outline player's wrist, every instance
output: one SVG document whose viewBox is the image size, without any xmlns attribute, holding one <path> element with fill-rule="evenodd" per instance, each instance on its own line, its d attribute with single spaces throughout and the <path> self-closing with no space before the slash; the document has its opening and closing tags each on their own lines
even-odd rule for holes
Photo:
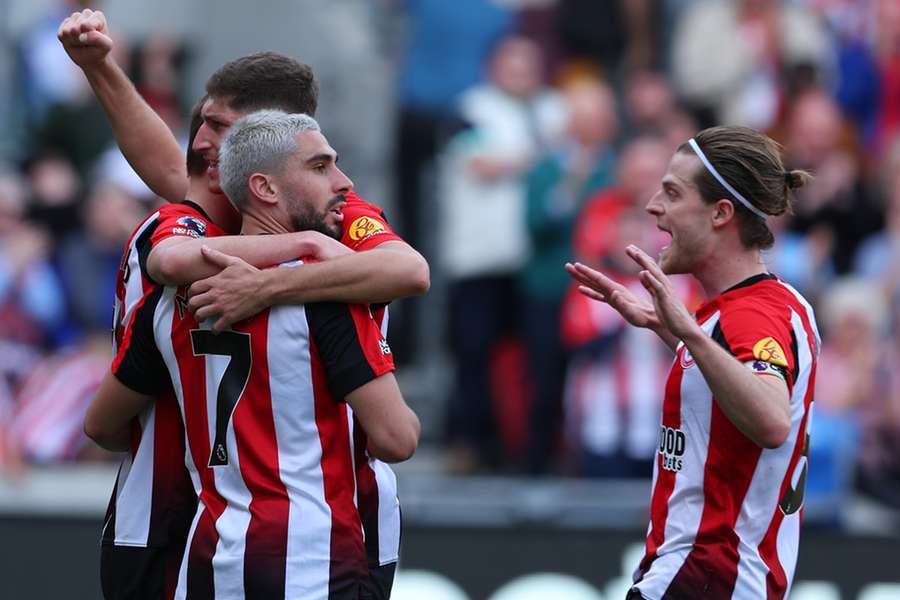
<svg viewBox="0 0 900 600">
<path fill-rule="evenodd" d="M 294 245 L 294 253 L 296 258 L 301 258 L 316 255 L 318 247 L 315 242 L 314 236 L 310 235 L 311 232 L 307 231 L 302 231 L 293 233 Z"/>
<path fill-rule="evenodd" d="M 101 77 L 114 71 L 116 64 L 110 53 L 108 53 L 101 57 L 83 59 L 74 61 L 81 70 L 89 77 Z"/>
<path fill-rule="evenodd" d="M 257 274 L 258 281 L 257 292 L 257 299 L 260 304 L 264 306 L 271 306 L 279 303 L 279 299 L 284 294 L 283 276 L 278 278 L 279 272 L 283 270 L 276 267 L 275 268 L 263 269 L 259 270 Z"/>
<path fill-rule="evenodd" d="M 694 324 L 694 326 L 689 328 L 676 337 L 682 341 L 695 356 L 701 351 L 703 345 L 712 341 L 711 339 L 698 325 Z"/>
<path fill-rule="evenodd" d="M 97 93 L 106 88 L 114 89 L 121 85 L 123 79 L 129 81 L 126 76 L 110 53 L 100 59 L 79 65 L 88 81 Z"/>
</svg>

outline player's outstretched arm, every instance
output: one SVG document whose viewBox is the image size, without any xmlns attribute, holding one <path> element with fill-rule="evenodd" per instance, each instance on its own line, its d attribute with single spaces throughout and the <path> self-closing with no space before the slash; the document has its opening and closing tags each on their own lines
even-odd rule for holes
<svg viewBox="0 0 900 600">
<path fill-rule="evenodd" d="M 129 451 L 132 440 L 131 421 L 152 401 L 153 397 L 138 393 L 125 386 L 111 372 L 107 372 L 96 395 L 87 409 L 84 421 L 84 433 L 107 451 Z"/>
<path fill-rule="evenodd" d="M 302 257 L 311 257 L 321 261 L 329 260 L 354 253 L 350 249 L 336 240 L 316 231 L 305 231 L 293 233 L 261 236 L 227 236 L 195 239 L 182 236 L 173 236 L 158 242 L 149 254 L 147 265 L 148 274 L 157 282 L 166 285 L 185 285 L 217 274 L 224 268 L 242 261 L 253 267 L 263 268 Z"/>
<path fill-rule="evenodd" d="M 214 331 L 222 331 L 232 324 L 255 314 L 267 306 L 329 301 L 357 304 L 388 302 L 399 298 L 426 293 L 430 285 L 429 267 L 425 259 L 405 242 L 391 240 L 371 249 L 319 263 L 310 264 L 286 273 L 281 270 L 257 270 L 242 262 L 222 261 L 218 264 L 223 270 L 217 275 L 194 283 L 190 289 L 190 306 L 199 320 L 217 316 L 217 320 L 213 326 Z"/>
<path fill-rule="evenodd" d="M 388 373 L 368 382 L 348 394 L 346 398 L 367 435 L 369 453 L 380 460 L 392 463 L 408 460 L 416 450 L 421 429 L 420 422 L 415 414 L 404 401 L 393 373 Z"/>
<path fill-rule="evenodd" d="M 73 14 L 62 22 L 58 30 L 58 38 L 73 62 L 82 69 L 91 87 L 106 113 L 121 151 L 132 167 L 154 193 L 171 202 L 183 201 L 188 187 L 188 182 L 183 150 L 163 120 L 143 99 L 111 55 L 113 43 L 108 31 L 105 17 L 102 12 L 86 9 Z"/>
<path fill-rule="evenodd" d="M 774 375 L 754 373 L 703 331 L 675 293 L 671 283 L 653 259 L 635 246 L 630 246 L 627 251 L 629 256 L 644 269 L 640 274 L 641 282 L 653 298 L 656 314 L 666 329 L 675 337 L 683 342 L 701 371 L 718 405 L 729 420 L 745 435 L 762 448 L 777 448 L 785 442 L 790 432 L 791 425 L 788 387 L 784 380 Z"/>
</svg>

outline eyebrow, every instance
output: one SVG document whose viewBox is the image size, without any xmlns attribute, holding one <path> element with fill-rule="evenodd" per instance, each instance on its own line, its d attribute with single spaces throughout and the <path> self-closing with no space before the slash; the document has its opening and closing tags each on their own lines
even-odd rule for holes
<svg viewBox="0 0 900 600">
<path fill-rule="evenodd" d="M 205 114 L 201 113 L 201 117 L 203 121 L 207 122 L 211 122 L 224 125 L 228 125 L 228 123 L 224 116 L 218 113 L 211 112 Z"/>
<path fill-rule="evenodd" d="M 329 153 L 320 153 L 313 156 L 306 160 L 306 163 L 321 162 L 321 161 L 332 162 L 337 163 L 339 158 L 337 154 L 333 155 Z"/>
<path fill-rule="evenodd" d="M 661 183 L 662 187 L 667 190 L 671 189 L 672 190 L 679 191 L 683 187 L 674 181 L 667 179 L 663 179 Z"/>
</svg>

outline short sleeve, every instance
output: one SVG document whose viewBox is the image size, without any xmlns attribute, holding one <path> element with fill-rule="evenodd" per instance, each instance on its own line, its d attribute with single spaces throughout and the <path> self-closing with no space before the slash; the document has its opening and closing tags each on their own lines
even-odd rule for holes
<svg viewBox="0 0 900 600">
<path fill-rule="evenodd" d="M 148 395 L 158 395 L 170 385 L 169 374 L 164 361 L 156 345 L 153 333 L 153 323 L 155 311 L 164 289 L 157 286 L 142 298 L 125 327 L 121 342 L 111 368 L 113 374 L 123 385 L 136 392 Z"/>
<path fill-rule="evenodd" d="M 347 196 L 347 202 L 343 209 L 342 237 L 341 241 L 348 247 L 356 251 L 367 250 L 387 241 L 396 240 L 403 241 L 403 238 L 396 234 L 390 226 L 382 210 L 351 192 Z"/>
<path fill-rule="evenodd" d="M 306 304 L 311 340 L 323 365 L 330 391 L 337 400 L 344 401 L 347 394 L 376 378 L 394 370 L 393 357 L 389 346 L 366 305 L 349 305 L 331 302 Z"/>
<path fill-rule="evenodd" d="M 189 237 L 195 239 L 207 237 L 216 226 L 204 215 L 188 204 L 170 204 L 161 208 L 158 223 L 154 230 L 150 239 L 150 245 L 154 246 L 164 239 L 175 236 Z"/>
<path fill-rule="evenodd" d="M 790 320 L 790 311 L 787 306 L 781 307 L 771 306 L 763 302 L 744 302 L 725 311 L 721 316 L 713 337 L 720 337 L 719 342 L 729 350 L 736 359 L 751 366 L 759 362 L 753 370 L 761 374 L 771 373 L 773 369 L 782 374 L 792 389 L 797 360 L 797 343 Z"/>
</svg>

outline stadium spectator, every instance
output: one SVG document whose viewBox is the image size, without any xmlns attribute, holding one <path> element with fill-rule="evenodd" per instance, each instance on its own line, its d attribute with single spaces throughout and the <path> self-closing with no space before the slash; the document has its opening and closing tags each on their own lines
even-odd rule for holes
<svg viewBox="0 0 900 600">
<path fill-rule="evenodd" d="M 832 42 L 826 31 L 812 13 L 792 5 L 774 0 L 738 0 L 734 2 L 693 2 L 681 15 L 672 38 L 672 72 L 675 88 L 693 108 L 709 111 L 715 123 L 734 123 L 766 130 L 777 123 L 786 91 L 783 85 L 783 74 L 799 66 L 810 66 L 819 82 L 825 80 L 830 72 L 829 64 L 833 54 Z"/>
<path fill-rule="evenodd" d="M 465 92 L 460 101 L 460 116 L 472 126 L 454 137 L 448 145 L 442 160 L 439 199 L 440 205 L 439 230 L 441 262 L 450 283 L 448 315 L 449 325 L 448 342 L 457 370 L 457 383 L 447 406 L 447 431 L 453 461 L 461 471 L 499 463 L 489 377 L 492 353 L 501 337 L 517 333 L 519 299 L 516 286 L 517 275 L 528 255 L 528 239 L 525 224 L 525 188 L 523 177 L 542 153 L 551 147 L 564 129 L 565 108 L 558 94 L 542 83 L 542 58 L 538 46 L 526 38 L 510 35 L 499 44 L 490 60 L 489 80 Z"/>
<path fill-rule="evenodd" d="M 665 374 L 672 357 L 658 342 L 652 332 L 630 327 L 614 309 L 578 293 L 576 284 L 569 287 L 562 305 L 561 336 L 572 357 L 566 371 L 564 415 L 567 447 L 577 474 L 592 477 L 649 477 L 658 436 L 657 423 Z M 663 239 L 642 210 L 665 172 L 670 150 L 660 138 L 640 137 L 627 143 L 618 160 L 615 184 L 602 190 L 591 198 L 579 214 L 572 243 L 574 255 L 578 261 L 603 271 L 639 295 L 644 293 L 637 276 L 638 270 L 626 253 L 627 245 L 636 244 L 654 254 L 663 246 Z"/>
<path fill-rule="evenodd" d="M 793 167 L 814 172 L 817 176 L 810 186 L 798 191 L 791 229 L 808 235 L 831 239 L 827 254 L 838 274 L 845 274 L 852 265 L 857 246 L 864 236 L 878 229 L 881 223 L 880 211 L 873 201 L 871 193 L 866 183 L 854 134 L 847 126 L 833 98 L 821 90 L 810 90 L 795 100 L 787 120 L 785 145 L 786 161 Z"/>
<path fill-rule="evenodd" d="M 82 225 L 80 212 L 83 199 L 83 181 L 72 163 L 55 151 L 49 150 L 34 155 L 25 164 L 28 182 L 27 216 L 32 220 L 46 229 L 54 242 L 80 229 Z"/>
<path fill-rule="evenodd" d="M 884 201 L 884 229 L 874 233 L 863 240 L 855 257 L 853 272 L 862 277 L 873 280 L 879 284 L 889 301 L 900 303 L 900 138 L 897 138 L 890 150 L 885 156 L 881 168 L 880 176 L 878 180 Z"/>
<path fill-rule="evenodd" d="M 876 285 L 854 277 L 848 277 L 837 280 L 823 292 L 820 303 L 821 324 L 824 332 L 817 381 L 817 391 L 811 429 L 813 433 L 810 444 L 810 464 L 814 465 L 806 484 L 812 500 L 820 494 L 829 500 L 833 518 L 839 518 L 838 508 L 846 503 L 852 486 L 854 466 L 859 454 L 862 416 L 865 407 L 877 414 L 887 399 L 879 388 L 876 374 L 889 316 L 887 302 Z"/>
<path fill-rule="evenodd" d="M 460 95 L 482 79 L 484 66 L 493 47 L 502 36 L 508 33 L 513 23 L 512 11 L 498 3 L 487 0 L 467 0 L 451 3 L 440 0 L 409 0 L 404 2 L 408 29 L 399 67 L 397 133 L 395 148 L 395 170 L 398 205 L 404 231 L 412 244 L 416 245 L 422 241 L 420 228 L 424 226 L 423 215 L 426 193 L 424 178 L 430 164 L 452 132 L 458 113 Z"/>
<path fill-rule="evenodd" d="M 24 381 L 39 359 L 47 341 L 52 339 L 53 328 L 63 320 L 65 315 L 65 300 L 62 287 L 51 266 L 49 240 L 45 232 L 24 220 L 26 182 L 14 173 L 1 173 L 0 178 L 0 354 L 3 358 L 0 362 L 0 471 L 17 468 L 22 457 L 9 431 L 17 408 L 17 395 Z"/>
<path fill-rule="evenodd" d="M 893 304 L 888 305 L 890 309 L 890 327 L 884 343 L 872 350 L 876 362 L 872 392 L 861 407 L 861 443 L 855 472 L 856 487 L 866 496 L 893 510 L 894 522 L 900 508 L 900 371 L 897 367 L 900 362 L 900 302 L 895 298 Z"/>
<path fill-rule="evenodd" d="M 565 58 L 571 63 L 586 61 L 608 81 L 619 81 L 624 73 L 634 69 L 646 69 L 656 67 L 660 57 L 656 23 L 658 3 L 646 0 L 614 0 L 606 2 L 596 2 L 592 0 L 560 0 L 557 19 L 561 44 Z"/>
<path fill-rule="evenodd" d="M 900 74 L 900 5 L 892 0 L 873 0 L 874 7 L 869 15 L 874 26 L 873 42 L 875 59 L 877 63 L 880 80 L 879 110 L 877 114 L 876 147 L 879 154 L 890 151 L 889 145 L 896 136 L 900 127 Z"/>
<path fill-rule="evenodd" d="M 14 175 L 4 175 L 0 183 L 0 339 L 5 344 L 19 344 L 36 349 L 50 347 L 60 326 L 64 323 L 66 314 L 65 298 L 61 284 L 52 265 L 52 239 L 45 229 L 25 219 L 25 200 L 22 182 Z"/>
<path fill-rule="evenodd" d="M 590 79 L 571 82 L 563 89 L 568 117 L 566 134 L 525 176 L 525 218 L 530 256 L 522 269 L 520 278 L 523 319 L 521 329 L 527 348 L 529 373 L 533 387 L 529 425 L 529 441 L 526 459 L 528 471 L 536 475 L 546 471 L 555 457 L 555 442 L 561 422 L 563 381 L 566 365 L 565 351 L 561 342 L 559 325 L 562 300 L 570 280 L 558 266 L 572 259 L 571 240 L 577 216 L 589 197 L 612 182 L 615 168 L 615 152 L 613 143 L 617 133 L 617 108 L 613 90 L 604 82 Z"/>
<path fill-rule="evenodd" d="M 78 70 L 66 60 L 64 54 L 56 41 L 56 33 L 59 22 L 73 12 L 85 8 L 88 3 L 84 0 L 54 0 L 40 19 L 29 27 L 18 42 L 16 50 L 18 62 L 17 67 L 18 91 L 31 127 L 39 125 L 47 112 L 53 105 L 69 103 L 78 95 L 82 86 Z"/>
<path fill-rule="evenodd" d="M 625 113 L 627 126 L 624 132 L 631 136 L 644 134 L 653 135 L 664 135 L 678 112 L 673 90 L 663 73 L 646 70 L 638 70 L 629 72 L 622 86 L 623 102 L 623 112 Z"/>
<path fill-rule="evenodd" d="M 484 75 L 484 67 L 494 47 L 513 28 L 514 16 L 512 8 L 494 0 L 462 0 L 448 3 L 444 0 L 387 0 L 403 7 L 404 41 L 397 64 L 396 97 L 397 106 L 392 169 L 398 220 L 397 228 L 411 244 L 428 256 L 440 252 L 430 231 L 433 223 L 430 215 L 436 208 L 433 198 L 435 188 L 436 160 L 451 137 L 460 129 L 459 102 L 461 94 L 481 81 Z M 401 362 L 415 358 L 421 333 L 422 304 L 417 298 L 400 301 L 392 327 L 392 343 Z"/>
<path fill-rule="evenodd" d="M 58 262 L 75 323 L 86 332 L 108 331 L 113 319 L 112 308 L 109 299 L 114 297 L 122 250 L 136 225 L 149 207 L 113 182 L 99 181 L 89 192 L 83 211 L 84 230 L 67 236 L 59 242 Z"/>
</svg>

